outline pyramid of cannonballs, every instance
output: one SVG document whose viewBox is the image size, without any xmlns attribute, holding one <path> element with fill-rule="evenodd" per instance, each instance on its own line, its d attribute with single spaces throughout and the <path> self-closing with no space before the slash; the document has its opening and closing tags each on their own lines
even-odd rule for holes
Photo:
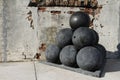
<svg viewBox="0 0 120 80">
<path fill-rule="evenodd" d="M 95 71 L 101 69 L 101 68 L 105 62 L 106 52 L 105 48 L 102 45 L 98 44 L 99 38 L 98 33 L 94 30 L 89 28 L 90 22 L 90 18 L 88 14 L 78 11 L 80 12 L 77 12 L 73 13 L 69 20 L 71 28 L 68 28 L 62 29 L 57 33 L 56 40 L 56 44 L 52 44 L 47 47 L 45 55 L 46 55 L 46 60 L 49 62 L 57 64 L 60 63 L 66 66 L 72 67 L 77 68 L 75 67 L 80 68 L 89 71 Z"/>
</svg>

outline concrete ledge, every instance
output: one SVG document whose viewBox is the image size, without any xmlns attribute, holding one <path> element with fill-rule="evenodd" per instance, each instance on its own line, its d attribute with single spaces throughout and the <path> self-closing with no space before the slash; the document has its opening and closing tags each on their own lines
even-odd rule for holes
<svg viewBox="0 0 120 80">
<path fill-rule="evenodd" d="M 101 69 L 94 72 L 84 70 L 80 68 L 74 68 L 65 66 L 61 64 L 56 64 L 44 61 L 39 62 L 41 63 L 52 66 L 64 69 L 76 72 L 81 73 L 83 74 L 92 76 L 97 77 L 102 77 L 102 74 L 104 69 L 105 63 Z"/>
</svg>

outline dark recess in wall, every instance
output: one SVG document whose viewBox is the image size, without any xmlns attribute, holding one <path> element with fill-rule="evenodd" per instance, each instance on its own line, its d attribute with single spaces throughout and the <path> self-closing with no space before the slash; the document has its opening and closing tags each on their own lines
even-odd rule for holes
<svg viewBox="0 0 120 80">
<path fill-rule="evenodd" d="M 96 9 L 98 6 L 98 1 L 96 0 L 30 0 L 29 4 L 27 5 L 30 7 L 56 7 L 54 6 L 61 7 L 80 7 L 91 8 Z"/>
</svg>

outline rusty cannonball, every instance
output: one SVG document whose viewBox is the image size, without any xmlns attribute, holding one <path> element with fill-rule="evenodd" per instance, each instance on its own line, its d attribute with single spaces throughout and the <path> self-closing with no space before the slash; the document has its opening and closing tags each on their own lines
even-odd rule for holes
<svg viewBox="0 0 120 80">
<path fill-rule="evenodd" d="M 90 46 L 89 47 L 85 47 L 80 50 L 77 55 L 77 58 L 76 58 L 78 66 L 82 69 L 90 71 L 95 71 L 99 69 L 97 68 L 96 67 L 101 66 L 99 64 L 101 56 L 100 55 L 101 53 L 97 48 Z M 98 67 L 100 68 L 102 67 Z"/>
<path fill-rule="evenodd" d="M 94 44 L 93 42 L 94 38 L 94 35 L 92 31 L 90 31 L 92 30 L 86 27 L 81 27 L 77 29 L 76 29 L 73 34 L 72 39 L 72 41 L 75 46 L 78 50 L 86 46 L 90 46 Z"/>
<path fill-rule="evenodd" d="M 83 12 L 78 11 L 78 12 L 73 13 L 70 18 L 69 22 L 72 29 L 76 29 L 80 27 L 89 27 L 90 23 L 90 19 L 89 15 Z"/>
<path fill-rule="evenodd" d="M 56 40 L 57 45 L 61 48 L 62 48 L 68 45 L 72 44 L 72 37 L 73 33 L 72 29 L 68 28 L 63 28 L 65 29 L 62 29 L 57 33 Z"/>
<path fill-rule="evenodd" d="M 73 45 L 69 45 L 65 47 L 61 50 L 60 55 L 60 60 L 63 65 L 70 66 L 72 67 L 75 66 L 76 62 L 76 59 L 77 51 Z"/>
<path fill-rule="evenodd" d="M 46 59 L 48 62 L 57 63 L 59 60 L 60 49 L 57 45 L 53 44 L 52 44 L 48 46 L 45 52 Z"/>
</svg>

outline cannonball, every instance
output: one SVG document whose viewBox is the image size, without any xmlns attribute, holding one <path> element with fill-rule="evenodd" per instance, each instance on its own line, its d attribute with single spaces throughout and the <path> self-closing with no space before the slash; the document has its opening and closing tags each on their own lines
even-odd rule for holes
<svg viewBox="0 0 120 80">
<path fill-rule="evenodd" d="M 60 55 L 60 60 L 63 65 L 70 66 L 72 67 L 75 66 L 76 62 L 76 59 L 77 51 L 73 45 L 69 45 L 65 47 L 61 50 Z"/>
<path fill-rule="evenodd" d="M 80 27 L 89 27 L 90 23 L 90 19 L 89 15 L 83 12 L 78 11 L 78 12 L 73 13 L 70 18 L 69 22 L 72 29 L 76 29 Z"/>
<path fill-rule="evenodd" d="M 97 48 L 101 53 L 100 56 L 100 58 L 101 56 L 100 61 L 96 67 L 96 69 L 100 69 L 103 65 L 104 67 L 104 65 L 106 61 L 106 49 L 104 48 L 105 47 L 100 44 L 98 44 L 93 47 Z"/>
<path fill-rule="evenodd" d="M 64 28 L 66 29 L 61 29 L 57 34 L 56 38 L 56 42 L 59 47 L 62 48 L 68 45 L 71 45 L 72 43 L 72 37 L 73 33 L 72 29 L 68 28 Z"/>
<path fill-rule="evenodd" d="M 99 66 L 100 58 L 101 58 L 100 55 L 101 54 L 99 50 L 94 47 L 90 46 L 89 47 L 85 47 L 80 50 L 77 55 L 77 58 L 76 58 L 78 66 L 82 69 L 90 71 L 94 71 L 97 70 L 96 66 Z"/>
<path fill-rule="evenodd" d="M 93 45 L 94 45 L 98 44 L 99 40 L 99 36 L 97 32 L 95 30 L 91 29 L 92 32 L 94 37 L 93 41 Z"/>
<path fill-rule="evenodd" d="M 48 46 L 45 52 L 46 59 L 48 62 L 57 63 L 59 60 L 60 49 L 57 45 L 53 44 L 52 44 Z"/>
<path fill-rule="evenodd" d="M 76 29 L 73 34 L 72 39 L 72 41 L 75 46 L 78 50 L 86 46 L 90 46 L 94 44 L 93 42 L 94 38 L 93 32 L 91 31 L 92 30 L 86 27 L 81 27 L 77 29 Z"/>
<path fill-rule="evenodd" d="M 100 44 L 98 44 L 94 46 L 96 48 L 101 51 L 101 53 L 105 59 L 106 57 L 106 50 L 104 46 Z"/>
</svg>

